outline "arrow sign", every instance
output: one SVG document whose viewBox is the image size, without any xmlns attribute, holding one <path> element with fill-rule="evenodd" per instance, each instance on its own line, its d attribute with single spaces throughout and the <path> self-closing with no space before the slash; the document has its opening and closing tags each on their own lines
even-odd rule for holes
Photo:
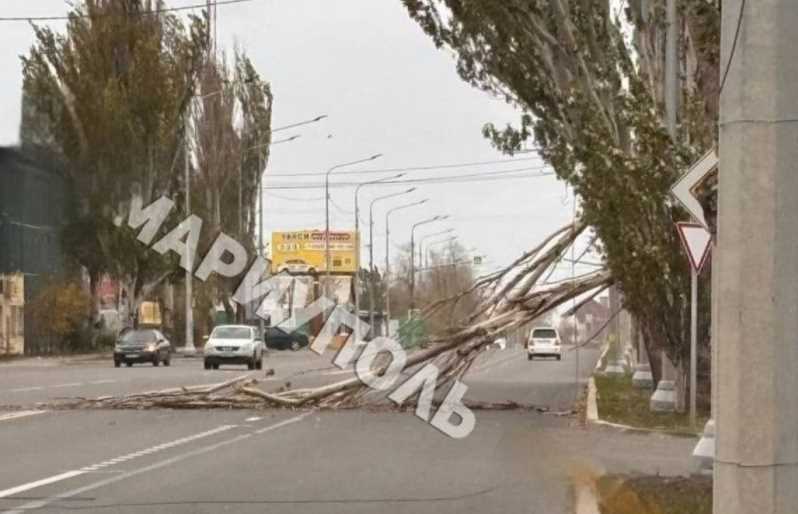
<svg viewBox="0 0 798 514">
<path fill-rule="evenodd" d="M 692 192 L 693 188 L 697 184 L 718 165 L 718 158 L 714 149 L 713 149 L 696 162 L 676 183 L 671 190 L 672 195 L 676 198 L 689 213 L 696 220 L 705 228 L 708 228 L 701 206 Z"/>
<path fill-rule="evenodd" d="M 704 227 L 697 223 L 677 222 L 676 225 L 683 245 L 688 255 L 692 269 L 699 274 L 707 259 L 709 254 L 711 238 L 710 234 Z"/>
</svg>

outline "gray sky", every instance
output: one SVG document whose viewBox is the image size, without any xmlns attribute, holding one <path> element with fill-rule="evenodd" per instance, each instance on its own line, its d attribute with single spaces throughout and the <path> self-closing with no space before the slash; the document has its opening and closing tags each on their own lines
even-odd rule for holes
<svg viewBox="0 0 798 514">
<path fill-rule="evenodd" d="M 280 138 L 301 133 L 299 140 L 274 146 L 265 186 L 323 186 L 323 176 L 289 177 L 276 174 L 322 172 L 332 165 L 382 153 L 383 158 L 347 171 L 505 160 L 480 134 L 484 122 L 513 123 L 520 114 L 511 106 L 469 86 L 457 76 L 452 54 L 437 50 L 397 0 L 255 0 L 249 3 L 218 7 L 218 45 L 220 50 L 238 44 L 248 53 L 263 76 L 271 82 L 275 98 L 273 126 L 277 127 L 326 113 L 329 118 L 317 124 L 279 133 Z M 509 262 L 559 226 L 571 221 L 572 205 L 569 191 L 552 176 L 446 184 L 419 184 L 415 193 L 375 204 L 375 261 L 381 268 L 384 261 L 385 209 L 427 197 L 428 204 L 398 212 L 391 217 L 391 250 L 410 240 L 410 224 L 435 215 L 450 215 L 452 219 L 418 228 L 417 236 L 453 227 L 463 245 L 488 258 L 480 273 Z M 27 23 L 0 24 L 0 69 L 6 70 L 0 86 L 0 144 L 14 144 L 18 136 L 21 73 L 18 55 L 26 52 L 34 37 Z M 266 231 L 324 227 L 323 188 L 308 189 L 266 190 Z M 527 160 L 503 164 L 409 172 L 406 178 L 429 178 L 543 166 L 533 153 L 524 155 Z M 63 0 L 3 0 L 3 16 L 60 15 L 69 11 Z M 332 228 L 349 229 L 354 226 L 352 187 L 332 188 Z M 367 221 L 371 199 L 412 185 L 361 188 L 361 219 Z M 389 175 L 334 175 L 331 183 L 360 181 Z M 504 174 L 507 178 L 541 174 L 544 169 Z M 198 0 L 170 0 L 168 6 L 194 4 Z M 570 273 L 569 266 L 563 266 L 562 273 Z M 367 263 L 368 253 L 364 247 L 363 258 Z"/>
</svg>

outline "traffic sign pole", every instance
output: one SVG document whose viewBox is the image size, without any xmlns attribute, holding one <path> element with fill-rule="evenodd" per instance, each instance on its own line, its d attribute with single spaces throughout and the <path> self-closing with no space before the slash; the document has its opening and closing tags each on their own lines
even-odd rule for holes
<svg viewBox="0 0 798 514">
<path fill-rule="evenodd" d="M 692 427 L 696 426 L 697 371 L 697 331 L 698 275 L 698 271 L 695 267 L 691 265 L 691 326 L 690 330 L 691 334 L 690 353 L 690 423 Z"/>
</svg>

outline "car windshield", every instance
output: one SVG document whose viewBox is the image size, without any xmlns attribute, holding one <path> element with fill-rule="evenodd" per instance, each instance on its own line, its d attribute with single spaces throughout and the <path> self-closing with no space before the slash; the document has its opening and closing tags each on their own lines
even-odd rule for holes
<svg viewBox="0 0 798 514">
<path fill-rule="evenodd" d="M 532 338 L 542 338 L 547 339 L 556 338 L 556 331 L 553 329 L 535 329 L 532 334 Z"/>
<path fill-rule="evenodd" d="M 135 343 L 144 343 L 156 341 L 157 339 L 155 331 L 151 330 L 134 330 L 136 331 L 131 331 L 124 334 L 121 339 L 121 342 L 126 344 Z"/>
<path fill-rule="evenodd" d="M 251 337 L 251 329 L 246 327 L 217 327 L 210 336 L 215 339 L 247 339 Z"/>
</svg>

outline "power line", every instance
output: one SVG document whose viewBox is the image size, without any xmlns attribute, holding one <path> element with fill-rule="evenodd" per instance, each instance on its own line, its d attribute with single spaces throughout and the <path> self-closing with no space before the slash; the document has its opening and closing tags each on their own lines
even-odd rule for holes
<svg viewBox="0 0 798 514">
<path fill-rule="evenodd" d="M 486 161 L 459 163 L 450 163 L 438 165 L 426 165 L 406 167 L 357 170 L 338 171 L 334 175 L 352 175 L 378 173 L 407 172 L 454 168 L 461 168 L 497 164 L 506 164 L 534 160 L 542 160 L 538 157 L 528 157 L 530 158 L 509 159 Z M 269 173 L 270 176 L 322 176 L 327 173 L 324 171 L 311 171 L 309 172 L 285 172 Z"/>
<path fill-rule="evenodd" d="M 545 177 L 555 175 L 554 172 L 520 176 L 501 176 L 507 174 L 533 170 L 541 168 L 522 168 L 518 169 L 489 172 L 485 172 L 463 175 L 452 175 L 440 177 L 433 177 L 414 179 L 405 179 L 381 182 L 385 185 L 412 184 L 430 184 L 463 183 L 483 181 L 489 181 L 513 179 L 524 179 Z M 315 189 L 324 188 L 323 184 L 279 183 L 262 187 L 267 190 L 308 189 Z M 331 183 L 329 187 L 353 187 L 359 184 L 354 182 L 339 182 L 335 183 Z"/>
<path fill-rule="evenodd" d="M 745 8 L 746 0 L 742 0 L 740 6 L 737 23 L 730 53 L 723 75 L 718 91 L 718 96 L 722 92 L 735 54 L 737 44 L 740 31 Z"/>
<path fill-rule="evenodd" d="M 51 16 L 0 17 L 0 22 L 12 22 L 47 21 L 68 20 L 74 18 L 85 18 L 111 16 L 117 15 L 130 16 L 135 16 L 158 15 L 167 12 L 172 12 L 205 8 L 209 5 L 214 7 L 220 5 L 236 4 L 255 1 L 253 0 L 218 0 L 209 3 L 193 4 L 184 6 L 152 10 L 136 12 L 127 12 L 122 14 L 113 12 L 109 12 L 77 14 L 75 13 L 69 15 Z"/>
</svg>

